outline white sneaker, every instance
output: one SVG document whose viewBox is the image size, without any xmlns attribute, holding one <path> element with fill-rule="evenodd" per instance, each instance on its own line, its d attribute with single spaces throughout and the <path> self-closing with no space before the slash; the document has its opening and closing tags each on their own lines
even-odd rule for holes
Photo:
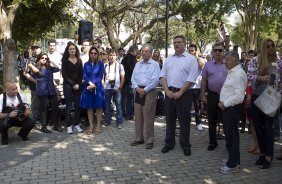
<svg viewBox="0 0 282 184">
<path fill-rule="evenodd" d="M 226 166 L 226 164 L 228 160 L 227 159 L 223 159 L 221 162 L 221 166 Z M 239 164 L 235 167 L 238 167 L 240 170 L 240 165 Z"/>
<path fill-rule="evenodd" d="M 202 124 L 198 124 L 197 126 L 197 130 L 202 131 L 203 131 L 203 127 Z"/>
<path fill-rule="evenodd" d="M 68 126 L 70 127 L 67 127 L 67 133 L 69 134 L 73 134 L 72 126 Z"/>
<path fill-rule="evenodd" d="M 235 172 L 239 172 L 240 170 L 240 168 L 236 166 L 237 167 L 231 168 L 230 168 L 225 165 L 226 166 L 221 166 L 219 169 L 220 172 L 224 174 L 234 173 Z"/>
<path fill-rule="evenodd" d="M 79 133 L 83 132 L 83 131 L 79 125 L 77 125 L 73 128 Z"/>
</svg>

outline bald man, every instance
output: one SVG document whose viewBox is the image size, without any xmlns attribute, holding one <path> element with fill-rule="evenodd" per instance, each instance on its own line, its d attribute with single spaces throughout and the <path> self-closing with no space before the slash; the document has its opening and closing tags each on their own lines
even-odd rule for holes
<svg viewBox="0 0 282 184">
<path fill-rule="evenodd" d="M 13 126 L 22 127 L 18 133 L 18 136 L 24 141 L 28 141 L 29 139 L 27 136 L 35 124 L 33 120 L 29 117 L 31 111 L 30 110 L 30 106 L 27 104 L 26 99 L 23 95 L 18 92 L 18 88 L 16 84 L 11 82 L 6 82 L 5 85 L 5 91 L 4 93 L 0 95 L 0 129 L 2 141 L 1 142 L 2 145 L 7 145 L 8 143 L 8 129 Z"/>
</svg>

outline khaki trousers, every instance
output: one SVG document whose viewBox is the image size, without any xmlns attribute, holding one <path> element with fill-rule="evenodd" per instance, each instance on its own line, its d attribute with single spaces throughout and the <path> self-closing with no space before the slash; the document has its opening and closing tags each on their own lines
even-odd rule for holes
<svg viewBox="0 0 282 184">
<path fill-rule="evenodd" d="M 154 89 L 146 94 L 145 105 L 143 106 L 139 104 L 135 103 L 134 103 L 135 123 L 135 141 L 143 141 L 143 139 L 146 144 L 151 143 L 153 143 L 154 135 L 154 127 L 155 115 L 157 99 L 156 98 L 156 90 Z"/>
</svg>

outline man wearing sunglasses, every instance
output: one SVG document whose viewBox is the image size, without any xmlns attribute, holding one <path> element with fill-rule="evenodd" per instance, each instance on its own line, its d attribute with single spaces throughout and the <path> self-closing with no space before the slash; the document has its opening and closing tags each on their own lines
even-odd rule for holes
<svg viewBox="0 0 282 184">
<path fill-rule="evenodd" d="M 227 71 L 226 66 L 223 62 L 224 57 L 223 56 L 223 47 L 220 43 L 216 43 L 213 47 L 213 60 L 209 62 L 207 62 L 203 69 L 202 74 L 201 88 L 201 92 L 200 97 L 202 102 L 207 103 L 208 114 L 209 136 L 209 142 L 208 151 L 211 151 L 215 149 L 218 145 L 216 137 L 216 129 L 218 118 L 218 114 L 220 110 L 218 106 L 219 100 L 219 95 L 227 75 Z M 206 95 L 207 92 L 207 97 Z"/>
</svg>

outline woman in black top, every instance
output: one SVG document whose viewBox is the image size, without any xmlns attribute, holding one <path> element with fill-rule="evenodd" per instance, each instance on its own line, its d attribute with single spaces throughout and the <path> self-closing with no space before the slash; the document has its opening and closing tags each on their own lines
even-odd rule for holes
<svg viewBox="0 0 282 184">
<path fill-rule="evenodd" d="M 71 134 L 73 133 L 73 129 L 72 124 L 70 121 L 70 117 L 72 106 L 72 102 L 74 102 L 74 108 L 75 112 L 74 113 L 75 117 L 74 118 L 75 122 L 73 123 L 75 131 L 80 132 L 84 131 L 79 127 L 80 109 L 81 85 L 82 83 L 83 73 L 83 69 L 82 60 L 80 59 L 80 55 L 78 47 L 73 43 L 69 42 L 64 52 L 62 60 L 62 68 L 63 86 L 63 90 L 66 103 L 65 115 L 67 127 L 67 133 Z"/>
</svg>

